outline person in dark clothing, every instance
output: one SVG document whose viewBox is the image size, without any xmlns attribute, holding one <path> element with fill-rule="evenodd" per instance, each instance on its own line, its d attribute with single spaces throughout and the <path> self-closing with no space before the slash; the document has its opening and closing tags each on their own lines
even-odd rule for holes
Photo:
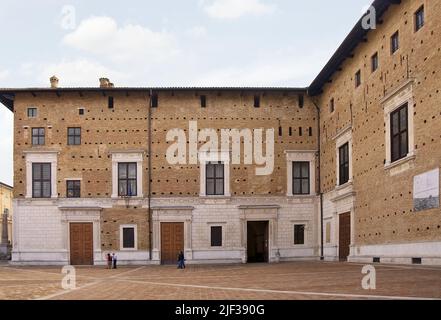
<svg viewBox="0 0 441 320">
<path fill-rule="evenodd" d="M 112 257 L 113 269 L 116 269 L 117 267 L 117 255 L 114 253 L 112 253 Z"/>
<path fill-rule="evenodd" d="M 181 269 L 185 269 L 185 259 L 184 254 L 181 250 L 178 256 L 178 268 Z"/>
</svg>

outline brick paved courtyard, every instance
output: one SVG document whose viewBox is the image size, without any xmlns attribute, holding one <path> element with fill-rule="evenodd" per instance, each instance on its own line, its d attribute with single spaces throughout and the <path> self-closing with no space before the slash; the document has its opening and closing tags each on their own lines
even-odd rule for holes
<svg viewBox="0 0 441 320">
<path fill-rule="evenodd" d="M 377 281 L 377 289 L 368 291 L 363 289 L 361 283 L 363 276 L 361 272 L 363 266 L 358 264 L 317 262 L 295 262 L 295 263 L 239 265 L 202 266 L 189 266 L 184 270 L 178 270 L 172 266 L 121 267 L 115 270 L 108 270 L 103 267 L 76 267 L 77 288 L 73 290 L 63 290 L 61 286 L 62 275 L 60 267 L 23 267 L 0 265 L 0 299 L 96 299 L 201 300 L 231 299 L 236 300 L 248 299 L 253 300 L 337 299 L 370 299 L 441 298 L 441 268 L 385 265 L 376 265 Z"/>
</svg>

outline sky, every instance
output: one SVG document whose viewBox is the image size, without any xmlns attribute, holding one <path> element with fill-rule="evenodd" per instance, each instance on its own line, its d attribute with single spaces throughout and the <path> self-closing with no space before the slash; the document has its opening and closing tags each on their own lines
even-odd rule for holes
<svg viewBox="0 0 441 320">
<path fill-rule="evenodd" d="M 264 86 L 305 87 L 309 85 L 338 47 L 369 5 L 369 0 L 304 0 L 128 0 L 124 1 L 80 0 L 63 1 L 49 0 L 30 1 L 18 0 L 0 0 L 0 36 L 2 43 L 0 50 L 0 88 L 39 87 L 49 87 L 49 76 L 56 75 L 60 80 L 59 86 L 98 86 L 100 77 L 107 77 L 117 86 Z M 12 185 L 13 117 L 10 111 L 0 104 L 0 181 Z"/>
</svg>

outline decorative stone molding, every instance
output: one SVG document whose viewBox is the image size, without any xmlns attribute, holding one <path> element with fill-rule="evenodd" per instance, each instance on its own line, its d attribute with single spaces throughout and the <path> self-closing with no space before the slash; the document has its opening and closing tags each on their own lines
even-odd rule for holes
<svg viewBox="0 0 441 320">
<path fill-rule="evenodd" d="M 51 198 L 58 198 L 57 185 L 57 163 L 59 151 L 49 150 L 33 150 L 31 151 L 24 151 L 26 159 L 26 193 L 25 198 L 30 199 L 32 198 L 32 163 L 51 163 Z"/>
</svg>

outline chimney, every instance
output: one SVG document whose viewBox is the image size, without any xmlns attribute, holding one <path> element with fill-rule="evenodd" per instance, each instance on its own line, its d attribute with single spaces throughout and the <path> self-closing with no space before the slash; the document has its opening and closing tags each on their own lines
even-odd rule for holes
<svg viewBox="0 0 441 320">
<path fill-rule="evenodd" d="M 100 88 L 105 88 L 109 87 L 110 82 L 108 78 L 101 78 L 99 79 L 100 83 Z"/>
<path fill-rule="evenodd" d="M 108 87 L 110 88 L 114 88 L 114 84 L 110 82 L 109 81 Z"/>
<path fill-rule="evenodd" d="M 50 79 L 51 88 L 58 88 L 59 79 L 55 76 L 52 76 Z"/>
</svg>

